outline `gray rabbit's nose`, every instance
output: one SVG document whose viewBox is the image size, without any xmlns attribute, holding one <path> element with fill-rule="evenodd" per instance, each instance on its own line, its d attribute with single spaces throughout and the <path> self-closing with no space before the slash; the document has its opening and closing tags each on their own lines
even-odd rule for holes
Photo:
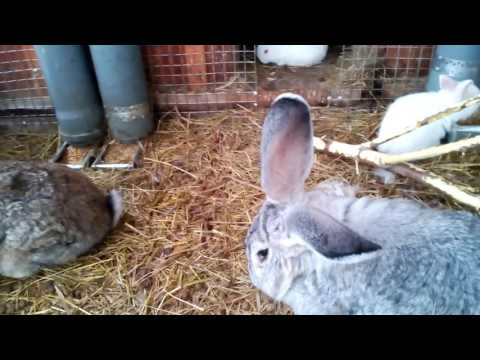
<svg viewBox="0 0 480 360">
<path fill-rule="evenodd" d="M 257 253 L 257 258 L 258 258 L 260 263 L 262 263 L 267 259 L 268 253 L 269 252 L 268 248 L 260 250 Z"/>
</svg>

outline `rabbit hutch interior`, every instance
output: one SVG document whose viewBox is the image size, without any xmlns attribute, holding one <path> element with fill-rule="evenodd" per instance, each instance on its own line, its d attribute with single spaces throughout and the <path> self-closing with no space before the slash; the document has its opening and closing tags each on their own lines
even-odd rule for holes
<svg viewBox="0 0 480 360">
<path fill-rule="evenodd" d="M 260 139 L 265 113 L 279 94 L 290 92 L 302 95 L 310 105 L 316 143 L 315 160 L 305 187 L 310 188 L 327 179 L 344 180 L 359 187 L 360 195 L 410 198 L 434 206 L 475 211 L 479 195 L 480 157 L 474 148 L 480 120 L 474 115 L 461 125 L 454 124 L 440 142 L 473 141 L 459 151 L 443 151 L 394 163 L 375 164 L 341 150 L 332 150 L 327 146 L 335 142 L 353 145 L 368 144 L 377 138 L 381 121 L 390 103 L 406 94 L 439 90 L 439 75 L 447 74 L 459 81 L 471 79 L 479 86 L 480 58 L 454 57 L 439 45 L 228 45 L 58 46 L 0 45 L 0 160 L 38 160 L 62 163 L 84 174 L 103 190 L 117 189 L 123 196 L 124 210 L 120 223 L 98 247 L 66 265 L 49 267 L 29 278 L 15 279 L 0 276 L 0 314 L 290 314 L 291 309 L 274 301 L 253 287 L 248 275 L 244 241 L 246 233 L 264 198 L 260 182 Z M 379 165 L 394 164 L 398 175 L 392 183 L 384 183 L 375 173 Z M 426 174 L 446 185 L 440 189 L 422 175 Z M 467 99 L 463 97 L 452 102 L 451 107 Z"/>
</svg>

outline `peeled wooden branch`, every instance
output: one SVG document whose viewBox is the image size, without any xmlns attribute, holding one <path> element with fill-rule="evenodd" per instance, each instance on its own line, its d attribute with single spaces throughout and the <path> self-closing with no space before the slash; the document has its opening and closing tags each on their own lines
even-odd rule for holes
<svg viewBox="0 0 480 360">
<path fill-rule="evenodd" d="M 435 188 L 461 203 L 469 206 L 478 211 L 480 210 L 480 197 L 468 193 L 461 190 L 455 185 L 439 176 L 424 170 L 411 164 L 407 164 L 403 165 L 396 165 L 388 169 L 400 175 L 412 178 L 424 184 L 429 185 Z"/>
<path fill-rule="evenodd" d="M 480 102 L 480 95 L 466 100 L 461 102 L 454 106 L 434 115 L 428 117 L 423 120 L 418 122 L 415 126 L 408 127 L 399 131 L 386 136 L 377 138 L 371 141 L 361 144 L 362 147 L 367 148 L 375 148 L 379 145 L 396 138 L 411 132 L 417 129 L 422 126 L 429 124 L 442 119 L 450 115 L 463 110 L 468 107 L 472 106 Z"/>
<path fill-rule="evenodd" d="M 450 143 L 420 150 L 417 151 L 399 154 L 389 154 L 381 153 L 379 166 L 384 166 L 398 164 L 408 162 L 428 159 L 454 152 L 465 151 L 480 146 L 480 136 L 476 136 L 476 137 L 465 139 Z"/>
<path fill-rule="evenodd" d="M 425 184 L 429 185 L 453 198 L 457 201 L 480 211 L 480 197 L 464 192 L 454 185 L 438 176 L 405 162 L 407 158 L 409 161 L 428 158 L 456 151 L 464 150 L 480 144 L 480 136 L 477 137 L 415 152 L 397 155 L 391 155 L 382 153 L 366 148 L 361 145 L 353 145 L 332 141 L 325 141 L 317 137 L 314 138 L 314 149 L 324 151 L 367 163 L 371 165 L 380 166 L 392 165 L 389 169 L 403 176 L 409 177 Z M 403 166 L 394 165 L 403 162 Z"/>
<path fill-rule="evenodd" d="M 359 145 L 353 145 L 332 141 L 325 141 L 319 138 L 314 138 L 314 147 L 318 150 L 366 161 L 374 165 L 381 166 L 386 166 L 419 160 L 423 160 L 454 152 L 465 151 L 480 146 L 480 135 L 472 138 L 460 140 L 455 142 L 403 154 L 387 154 L 376 151 L 369 148 L 365 148 L 363 144 Z"/>
<path fill-rule="evenodd" d="M 383 160 L 387 155 L 364 147 L 360 145 L 354 145 L 333 141 L 323 140 L 317 137 L 314 137 L 313 145 L 316 150 L 322 151 L 326 151 L 332 154 L 342 155 L 343 156 L 364 161 L 373 165 L 382 166 L 384 165 Z"/>
<path fill-rule="evenodd" d="M 459 202 L 472 207 L 478 211 L 480 208 L 480 197 L 465 192 L 461 190 L 453 184 L 445 180 L 440 177 L 408 163 L 411 161 L 428 159 L 449 153 L 471 149 L 480 145 L 480 136 L 462 140 L 447 144 L 402 154 L 389 154 L 383 153 L 373 150 L 379 145 L 413 131 L 422 126 L 432 123 L 480 102 L 480 96 L 476 96 L 460 103 L 446 110 L 420 121 L 415 125 L 393 134 L 375 139 L 371 141 L 358 145 L 353 145 L 332 141 L 324 140 L 314 136 L 313 146 L 317 150 L 324 151 L 364 162 L 381 167 L 388 166 L 390 170 L 404 176 L 412 178 L 418 181 L 431 186 L 448 195 Z M 394 164 L 405 164 L 401 166 Z"/>
</svg>

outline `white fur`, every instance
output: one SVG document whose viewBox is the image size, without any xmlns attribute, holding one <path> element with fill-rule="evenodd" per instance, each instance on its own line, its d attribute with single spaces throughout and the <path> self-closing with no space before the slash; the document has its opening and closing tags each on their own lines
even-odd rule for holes
<svg viewBox="0 0 480 360">
<path fill-rule="evenodd" d="M 273 63 L 280 66 L 286 65 L 289 66 L 304 66 L 306 67 L 319 64 L 325 59 L 328 49 L 328 45 L 257 45 L 257 56 L 261 62 L 265 64 L 269 63 Z"/>
<path fill-rule="evenodd" d="M 378 135 L 382 137 L 401 130 L 404 128 L 413 126 L 418 122 L 430 116 L 445 110 L 459 102 L 480 94 L 480 89 L 474 84 L 472 80 L 467 80 L 458 82 L 446 76 L 442 75 L 440 78 L 440 90 L 435 92 L 426 92 L 411 94 L 401 97 L 394 101 L 389 107 L 381 123 Z M 467 108 L 460 112 L 451 115 L 441 120 L 425 126 L 379 146 L 381 152 L 396 154 L 419 150 L 433 146 L 439 145 L 441 141 L 451 129 L 452 125 L 459 121 L 467 119 L 473 115 L 480 107 L 480 105 Z"/>
<path fill-rule="evenodd" d="M 272 103 L 272 105 L 274 104 L 281 99 L 286 98 L 299 101 L 306 105 L 309 110 L 310 110 L 310 107 L 308 103 L 305 99 L 305 98 L 300 95 L 294 93 L 288 92 L 284 93 L 283 93 L 276 97 Z"/>
<path fill-rule="evenodd" d="M 112 227 L 118 226 L 117 225 L 123 213 L 123 202 L 122 197 L 119 191 L 115 190 L 111 190 L 110 193 L 111 200 L 111 204 L 113 209 L 113 223 Z"/>
<path fill-rule="evenodd" d="M 381 256 L 382 252 L 382 249 L 379 250 L 375 252 L 373 252 L 360 254 L 356 254 L 338 258 L 333 260 L 328 260 L 330 261 L 334 261 L 338 263 L 345 264 L 358 264 L 372 259 L 376 257 Z"/>
<path fill-rule="evenodd" d="M 396 178 L 395 174 L 383 168 L 378 168 L 374 170 L 374 174 L 381 179 L 381 181 L 385 184 L 393 184 Z"/>
</svg>

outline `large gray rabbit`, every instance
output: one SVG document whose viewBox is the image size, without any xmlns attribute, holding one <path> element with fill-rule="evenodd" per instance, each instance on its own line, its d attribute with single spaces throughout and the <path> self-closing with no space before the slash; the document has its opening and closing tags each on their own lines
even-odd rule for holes
<svg viewBox="0 0 480 360">
<path fill-rule="evenodd" d="M 118 223 L 122 212 L 122 199 L 118 192 L 112 191 L 107 195 L 102 192 L 84 175 L 59 164 L 13 161 L 1 161 L 0 166 L 0 275 L 15 278 L 24 278 L 32 275 L 44 267 L 66 264 L 83 254 L 102 241 L 110 230 Z"/>
<path fill-rule="evenodd" d="M 480 219 L 468 212 L 432 209 L 411 200 L 362 197 L 356 198 L 356 189 L 341 182 L 329 181 L 322 183 L 311 192 L 304 192 L 304 183 L 311 169 L 313 158 L 313 133 L 309 107 L 305 100 L 297 95 L 287 93 L 280 96 L 274 101 L 263 126 L 261 150 L 261 185 L 267 196 L 246 237 L 246 248 L 249 272 L 253 284 L 275 300 L 288 304 L 296 314 L 480 314 Z"/>
</svg>

